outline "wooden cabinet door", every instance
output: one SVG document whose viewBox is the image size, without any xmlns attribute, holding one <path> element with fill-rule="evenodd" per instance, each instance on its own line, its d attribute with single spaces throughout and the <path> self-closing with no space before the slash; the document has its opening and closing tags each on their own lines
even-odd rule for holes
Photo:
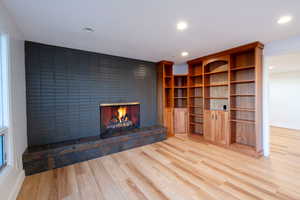
<svg viewBox="0 0 300 200">
<path fill-rule="evenodd" d="M 228 125 L 229 127 L 228 116 L 228 112 L 222 111 L 215 111 L 215 142 L 221 144 L 227 144 L 227 140 L 229 136 L 228 137 L 229 132 Z"/>
<path fill-rule="evenodd" d="M 215 140 L 215 111 L 205 110 L 204 113 L 204 137 L 206 140 L 213 141 Z"/>
<path fill-rule="evenodd" d="M 187 108 L 175 108 L 174 111 L 174 133 L 177 134 L 187 134 L 188 115 L 188 113 Z"/>
<path fill-rule="evenodd" d="M 174 135 L 173 128 L 173 109 L 171 108 L 165 108 L 164 117 L 164 125 L 167 129 L 167 132 L 168 136 L 172 136 Z"/>
</svg>

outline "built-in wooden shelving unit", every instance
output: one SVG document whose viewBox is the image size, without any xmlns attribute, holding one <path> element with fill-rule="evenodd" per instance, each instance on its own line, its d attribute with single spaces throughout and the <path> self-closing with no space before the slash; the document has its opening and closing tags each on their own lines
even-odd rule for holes
<svg viewBox="0 0 300 200">
<path fill-rule="evenodd" d="M 187 125 L 187 131 L 189 136 L 198 138 L 237 151 L 249 154 L 255 156 L 260 156 L 262 153 L 262 66 L 262 53 L 263 45 L 257 42 L 207 56 L 188 61 L 188 75 L 172 75 L 172 70 L 168 67 L 172 65 L 165 65 L 163 78 L 164 80 L 164 96 L 165 108 L 180 109 L 188 109 L 188 120 L 183 120 Z M 180 114 L 173 113 L 174 119 L 174 124 L 178 124 L 175 118 L 179 116 L 183 116 L 183 112 Z"/>
<path fill-rule="evenodd" d="M 203 87 L 201 87 L 202 93 L 202 97 L 203 106 L 200 111 L 204 120 L 204 124 L 199 126 L 202 128 L 202 134 L 195 134 L 193 127 L 193 123 L 189 130 L 189 135 L 193 136 L 197 135 L 201 137 L 205 140 L 224 145 L 235 150 L 245 146 L 243 153 L 246 148 L 250 155 L 261 155 L 262 151 L 261 114 L 262 116 L 261 105 L 262 71 L 262 53 L 263 45 L 257 42 L 215 54 L 203 57 L 189 61 L 189 80 L 195 76 L 194 72 L 196 67 L 198 70 L 197 77 L 201 77 Z M 193 106 L 191 103 L 190 108 L 190 116 L 193 116 Z M 222 118 L 223 122 L 218 122 L 218 118 Z M 189 95 L 189 99 L 192 99 L 192 95 Z M 190 84 L 191 89 L 194 85 Z"/>
</svg>

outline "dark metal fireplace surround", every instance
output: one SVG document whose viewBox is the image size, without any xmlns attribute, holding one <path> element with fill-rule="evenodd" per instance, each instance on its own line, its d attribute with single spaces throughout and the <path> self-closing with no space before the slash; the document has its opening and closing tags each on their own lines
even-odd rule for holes
<svg viewBox="0 0 300 200">
<path fill-rule="evenodd" d="M 121 103 L 105 104 L 101 104 L 100 107 L 100 119 L 101 129 L 100 127 L 101 132 L 100 136 L 104 139 L 106 138 L 118 136 L 122 135 L 125 132 L 136 128 L 140 128 L 140 103 L 138 102 L 131 102 L 129 103 Z"/>
<path fill-rule="evenodd" d="M 49 170 L 66 166 L 72 164 L 100 157 L 106 155 L 157 142 L 166 139 L 166 128 L 160 126 L 140 127 L 140 104 L 136 102 L 129 102 L 131 103 L 111 104 L 100 104 L 100 111 L 101 135 L 94 137 L 90 137 L 84 138 L 52 144 L 36 146 L 31 147 L 24 152 L 23 157 L 23 164 L 26 176 Z"/>
</svg>

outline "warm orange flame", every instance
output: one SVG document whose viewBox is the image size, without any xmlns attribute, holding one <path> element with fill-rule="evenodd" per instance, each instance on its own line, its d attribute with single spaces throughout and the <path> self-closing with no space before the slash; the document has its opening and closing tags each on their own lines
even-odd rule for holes
<svg viewBox="0 0 300 200">
<path fill-rule="evenodd" d="M 118 118 L 120 122 L 125 115 L 126 117 L 126 114 L 127 108 L 125 107 L 120 107 L 118 110 Z"/>
</svg>

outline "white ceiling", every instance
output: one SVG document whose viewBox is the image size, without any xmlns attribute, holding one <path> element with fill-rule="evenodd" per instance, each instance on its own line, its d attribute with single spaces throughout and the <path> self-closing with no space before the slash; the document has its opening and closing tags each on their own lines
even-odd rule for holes
<svg viewBox="0 0 300 200">
<path fill-rule="evenodd" d="M 160 0 L 42 0 L 2 0 L 27 40 L 67 47 L 98 52 L 108 54 L 151 61 L 170 60 L 181 63 L 187 60 L 208 54 L 217 51 L 258 40 L 264 43 L 300 34 L 300 0 L 253 0 L 249 1 L 241 0 Z M 288 14 L 295 17 L 291 24 L 279 25 L 276 22 L 279 17 Z M 180 19 L 188 22 L 189 28 L 183 32 L 176 31 L 176 24 Z M 96 32 L 90 33 L 82 31 L 82 27 L 92 27 Z M 191 54 L 186 59 L 180 56 L 181 51 L 187 51 Z"/>
<path fill-rule="evenodd" d="M 296 71 L 300 72 L 300 51 L 299 53 L 287 54 L 286 55 L 274 56 L 267 57 L 266 61 L 266 65 L 269 67 L 272 66 L 272 68 L 270 71 L 271 74 L 277 73 L 288 72 L 296 72 Z"/>
</svg>

